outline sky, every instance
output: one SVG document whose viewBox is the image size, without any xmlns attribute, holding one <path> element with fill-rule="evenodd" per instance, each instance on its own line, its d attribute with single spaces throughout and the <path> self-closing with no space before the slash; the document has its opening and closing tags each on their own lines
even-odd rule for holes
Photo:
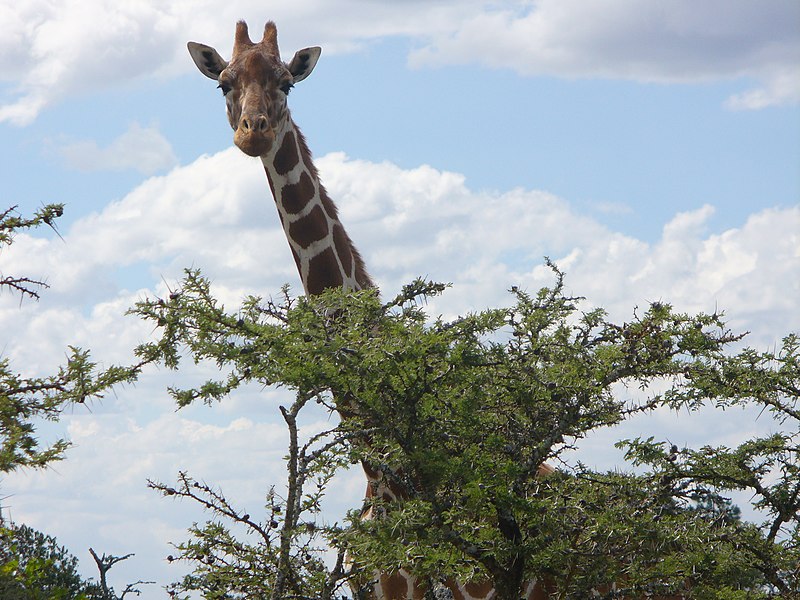
<svg viewBox="0 0 800 600">
<path fill-rule="evenodd" d="M 745 343 L 760 350 L 774 349 L 784 335 L 800 329 L 800 4 L 793 0 L 674 0 L 646 3 L 629 0 L 423 0 L 205 1 L 0 0 L 0 156 L 4 208 L 16 205 L 24 215 L 51 201 L 67 205 L 58 230 L 22 234 L 0 254 L 0 272 L 44 279 L 50 286 L 37 303 L 0 291 L 0 354 L 25 375 L 48 374 L 62 363 L 69 344 L 88 348 L 101 365 L 132 362 L 132 348 L 154 335 L 151 328 L 124 313 L 138 300 L 174 288 L 185 267 L 202 268 L 227 306 L 234 307 L 248 294 L 275 295 L 285 282 L 302 291 L 260 163 L 234 149 L 220 91 L 195 68 L 184 45 L 190 40 L 210 44 L 229 57 L 235 20 L 245 18 L 256 33 L 269 18 L 277 23 L 284 60 L 302 47 L 322 45 L 323 54 L 312 75 L 294 88 L 289 100 L 294 119 L 306 135 L 324 183 L 386 298 L 419 275 L 454 285 L 427 309 L 447 317 L 509 302 L 512 284 L 532 291 L 552 282 L 543 263 L 548 255 L 566 272 L 568 290 L 623 321 L 651 301 L 669 302 L 681 311 L 724 311 L 733 330 L 750 332 Z M 292 399 L 278 390 L 249 389 L 213 407 L 198 406 L 176 411 L 165 387 L 196 383 L 213 374 L 207 366 L 190 364 L 178 372 L 148 368 L 137 382 L 41 428 L 47 440 L 64 435 L 74 443 L 65 461 L 41 472 L 19 471 L 0 480 L 4 514 L 58 537 L 81 561 L 83 575 L 94 575 L 88 550 L 136 556 L 114 567 L 109 580 L 120 590 L 128 580 L 155 580 L 141 598 L 164 598 L 163 585 L 180 577 L 183 567 L 165 561 L 190 525 L 207 517 L 196 507 L 162 498 L 146 488 L 147 478 L 172 482 L 180 469 L 214 484 L 254 515 L 269 485 L 283 482 L 284 435 L 277 406 Z M 622 464 L 614 440 L 649 434 L 679 444 L 734 444 L 777 427 L 766 415 L 736 412 L 656 413 L 581 441 L 574 457 L 602 469 Z M 335 481 L 327 514 L 332 521 L 361 502 L 363 476 L 353 471 Z M 310 431 L 327 423 L 325 414 L 312 414 L 306 424 Z"/>
</svg>

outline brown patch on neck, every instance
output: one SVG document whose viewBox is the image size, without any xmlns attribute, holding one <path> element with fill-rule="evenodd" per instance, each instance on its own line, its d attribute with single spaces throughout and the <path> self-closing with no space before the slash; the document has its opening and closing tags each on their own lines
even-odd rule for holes
<svg viewBox="0 0 800 600">
<path fill-rule="evenodd" d="M 319 189 L 322 205 L 331 220 L 337 223 L 333 229 L 334 243 L 342 265 L 348 277 L 352 274 L 359 285 L 359 289 L 364 289 L 376 287 L 366 269 L 363 259 L 339 220 L 337 207 L 328 196 L 324 187 L 320 182 Z"/>
<path fill-rule="evenodd" d="M 309 294 L 320 293 L 326 288 L 343 286 L 343 277 L 355 279 L 358 288 L 363 289 L 375 287 L 366 269 L 362 258 L 339 221 L 337 209 L 319 180 L 318 174 L 303 134 L 290 118 L 290 130 L 286 132 L 272 160 L 272 168 L 265 168 L 274 197 L 287 215 L 296 215 L 308 208 L 308 203 L 318 196 L 321 207 L 315 205 L 307 216 L 289 225 L 288 236 L 304 248 L 313 242 L 324 238 L 329 232 L 329 222 L 333 227 L 333 246 L 310 259 L 308 275 L 304 284 Z M 302 158 L 304 169 L 295 183 L 282 185 L 282 179 L 295 169 Z"/>
<path fill-rule="evenodd" d="M 352 244 L 347 234 L 341 224 L 337 222 L 333 227 L 333 241 L 343 269 L 346 275 L 352 274 L 353 260 L 351 249 Z"/>
<path fill-rule="evenodd" d="M 409 577 L 399 572 L 380 575 L 380 586 L 383 597 L 389 599 L 404 599 L 409 597 L 408 595 L 412 581 Z M 414 594 L 413 598 L 421 597 Z"/>
<path fill-rule="evenodd" d="M 303 172 L 299 180 L 293 184 L 288 184 L 283 187 L 280 194 L 280 201 L 285 211 L 290 214 L 295 214 L 300 212 L 306 207 L 307 203 L 313 199 L 315 195 L 315 190 L 313 181 L 307 172 Z"/>
<path fill-rule="evenodd" d="M 284 136 L 281 146 L 276 153 L 274 159 L 273 164 L 276 171 L 279 175 L 287 175 L 299 162 L 299 158 L 296 139 L 293 131 L 288 131 Z"/>
<path fill-rule="evenodd" d="M 327 195 L 327 192 L 324 187 L 320 184 L 320 190 L 321 202 L 326 212 L 331 219 L 332 220 L 338 220 L 338 212 L 337 208 Z"/>
<path fill-rule="evenodd" d="M 290 239 L 303 248 L 308 248 L 312 243 L 326 238 L 329 232 L 328 222 L 320 206 L 317 205 L 304 217 L 289 224 L 288 233 Z"/>
<path fill-rule="evenodd" d="M 306 287 L 308 293 L 312 295 L 317 295 L 330 288 L 341 287 L 343 283 L 339 265 L 335 254 L 332 248 L 329 247 L 310 259 Z"/>
</svg>

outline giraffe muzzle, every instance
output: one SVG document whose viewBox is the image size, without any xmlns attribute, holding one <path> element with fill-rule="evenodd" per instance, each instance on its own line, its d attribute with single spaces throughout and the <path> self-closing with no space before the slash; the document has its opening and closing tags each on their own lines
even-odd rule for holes
<svg viewBox="0 0 800 600">
<path fill-rule="evenodd" d="M 266 116 L 259 114 L 248 114 L 241 117 L 234 135 L 234 142 L 237 147 L 249 156 L 258 157 L 268 153 L 274 143 L 275 135 Z"/>
</svg>

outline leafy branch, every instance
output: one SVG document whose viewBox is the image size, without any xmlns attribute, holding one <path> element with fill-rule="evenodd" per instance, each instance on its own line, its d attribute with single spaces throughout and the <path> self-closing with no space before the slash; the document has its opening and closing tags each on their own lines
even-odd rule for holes
<svg viewBox="0 0 800 600">
<path fill-rule="evenodd" d="M 554 284 L 535 293 L 512 289 L 512 307 L 486 310 L 452 320 L 430 319 L 423 309 L 426 299 L 447 287 L 418 279 L 384 304 L 373 290 L 352 294 L 337 289 L 312 298 L 292 298 L 285 288 L 277 300 L 249 299 L 230 312 L 213 297 L 210 283 L 194 270 L 169 297 L 141 301 L 131 312 L 155 323 L 161 337 L 136 349 L 139 358 L 177 368 L 183 358 L 216 361 L 225 375 L 186 389 L 171 390 L 178 404 L 222 401 L 246 382 L 287 388 L 295 394 L 295 404 L 280 409 L 289 433 L 286 497 L 279 500 L 273 487 L 268 506 L 282 510 L 268 543 L 249 544 L 219 522 L 192 529 L 193 541 L 179 547 L 181 556 L 199 566 L 178 588 L 214 595 L 221 589 L 274 598 L 328 597 L 334 587 L 350 579 L 357 595 L 369 588 L 375 574 L 411 570 L 419 581 L 454 590 L 454 581 L 490 581 L 501 597 L 516 597 L 524 581 L 537 579 L 540 591 L 565 597 L 608 592 L 611 581 L 627 595 L 696 593 L 711 598 L 769 598 L 797 591 L 796 565 L 800 563 L 797 438 L 792 432 L 737 448 L 679 449 L 650 440 L 627 442 L 629 459 L 645 473 L 596 473 L 579 466 L 570 474 L 543 467 L 546 462 L 568 465 L 564 453 L 592 431 L 661 407 L 694 410 L 709 403 L 721 409 L 743 403 L 765 407 L 790 427 L 797 423 L 798 339 L 790 334 L 776 353 L 729 352 L 744 336 L 728 330 L 722 314 L 681 314 L 665 303 L 653 303 L 624 323 L 611 322 L 603 310 L 581 311 L 582 299 L 565 294 L 563 274 L 553 264 Z M 352 461 L 361 461 L 376 487 L 400 490 L 391 503 L 374 491 L 362 509 L 351 512 L 345 528 L 318 524 L 318 498 L 337 469 Z M 340 413 L 340 425 L 301 444 L 296 416 L 308 405 L 320 405 Z M 740 522 L 724 493 L 737 488 L 755 492 L 755 505 L 770 517 L 762 524 Z M 217 496 L 199 502 L 221 518 L 254 529 Z M 318 563 L 320 531 L 339 555 L 333 571 Z M 345 548 L 355 566 L 352 572 L 342 567 Z M 637 389 L 633 400 L 619 390 Z M 315 476 L 318 491 L 308 492 Z"/>
<path fill-rule="evenodd" d="M 49 204 L 36 211 L 32 217 L 22 217 L 16 212 L 17 207 L 13 206 L 0 213 L 0 251 L 5 246 L 10 246 L 14 240 L 15 233 L 19 231 L 38 227 L 45 224 L 56 232 L 55 220 L 63 215 L 63 204 Z M 48 288 L 47 284 L 43 281 L 26 277 L 4 275 L 0 272 L 0 289 L 6 287 L 19 293 L 22 298 L 27 297 L 38 300 L 41 296 L 36 288 Z"/>
</svg>

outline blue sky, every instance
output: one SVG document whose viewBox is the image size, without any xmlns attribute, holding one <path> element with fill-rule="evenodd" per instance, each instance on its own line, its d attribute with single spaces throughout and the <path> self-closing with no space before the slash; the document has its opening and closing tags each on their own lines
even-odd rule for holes
<svg viewBox="0 0 800 600">
<path fill-rule="evenodd" d="M 654 240 L 671 214 L 711 203 L 721 209 L 712 224 L 720 229 L 734 226 L 755 207 L 792 205 L 800 195 L 800 116 L 793 103 L 761 110 L 732 110 L 724 106 L 728 98 L 759 83 L 750 76 L 726 76 L 705 81 L 669 83 L 614 79 L 604 76 L 558 78 L 556 73 L 524 77 L 510 68 L 496 69 L 473 64 L 450 66 L 409 65 L 409 53 L 420 43 L 406 37 L 395 36 L 367 41 L 359 51 L 325 54 L 314 74 L 292 96 L 292 109 L 318 156 L 335 150 L 373 161 L 388 160 L 407 169 L 423 164 L 465 174 L 470 188 L 503 190 L 518 186 L 553 192 L 621 231 Z M 24 128 L 5 125 L 0 132 L 0 156 L 17 176 L 10 180 L 9 198 L 23 206 L 35 205 L 61 194 L 70 206 L 66 221 L 123 195 L 143 177 L 133 168 L 89 172 L 72 168 L 58 150 L 83 140 L 107 147 L 133 124 L 153 128 L 166 138 L 179 164 L 186 164 L 201 154 L 220 150 L 230 145 L 231 133 L 224 118 L 212 119 L 223 111 L 214 87 L 189 70 L 172 78 L 141 78 L 122 82 L 111 89 L 80 91 L 58 100 Z M 6 82 L 2 91 L 14 98 L 15 82 Z"/>
<path fill-rule="evenodd" d="M 451 293 L 431 304 L 431 312 L 452 315 L 508 300 L 504 291 L 513 284 L 533 289 L 548 282 L 541 258 L 548 254 L 564 267 L 573 290 L 621 320 L 647 301 L 663 299 L 686 311 L 725 309 L 735 328 L 753 331 L 749 342 L 764 349 L 800 326 L 800 4 L 780 0 L 643 3 L 624 0 L 378 2 L 306 0 L 265 8 L 263 2 L 124 3 L 0 0 L 0 53 L 10 58 L 0 78 L 0 144 L 5 204 L 28 212 L 47 201 L 67 204 L 59 238 L 45 231 L 23 236 L 0 256 L 0 271 L 44 278 L 52 285 L 38 304 L 0 293 L 0 350 L 20 370 L 45 374 L 61 361 L 68 343 L 91 348 L 103 362 L 130 360 L 130 350 L 152 332 L 123 314 L 138 298 L 163 292 L 187 266 L 202 267 L 230 306 L 249 293 L 273 294 L 285 281 L 301 289 L 259 163 L 234 149 L 219 90 L 196 70 L 185 49 L 186 40 L 208 43 L 229 56 L 235 20 L 246 17 L 256 33 L 268 18 L 276 20 L 285 59 L 302 46 L 321 45 L 324 52 L 313 74 L 293 90 L 289 102 L 346 225 L 386 295 L 419 274 L 454 283 Z M 15 473 L 2 482 L 12 516 L 59 536 L 90 568 L 87 547 L 138 556 L 117 569 L 116 579 L 157 579 L 161 585 L 178 576 L 162 559 L 187 526 L 203 514 L 165 502 L 144 488 L 145 477 L 171 479 L 180 467 L 225 486 L 225 491 L 257 507 L 266 485 L 281 481 L 278 392 L 253 390 L 214 409 L 198 407 L 175 413 L 164 391 L 166 384 L 196 380 L 208 374 L 200 367 L 185 373 L 148 372 L 135 388 L 118 390 L 88 411 L 77 408 L 47 435 L 68 435 L 75 443 L 66 462 L 44 473 Z M 648 432 L 682 443 L 734 443 L 775 426 L 766 419 L 739 413 L 694 418 L 666 414 L 588 439 L 581 450 L 603 467 L 616 464 L 613 440 Z M 359 504 L 362 482 L 357 472 L 337 483 L 335 511 Z M 245 450 L 253 462 L 230 465 Z M 264 480 L 252 481 L 254 468 L 263 469 Z M 145 598 L 162 597 L 156 585 Z"/>
</svg>

